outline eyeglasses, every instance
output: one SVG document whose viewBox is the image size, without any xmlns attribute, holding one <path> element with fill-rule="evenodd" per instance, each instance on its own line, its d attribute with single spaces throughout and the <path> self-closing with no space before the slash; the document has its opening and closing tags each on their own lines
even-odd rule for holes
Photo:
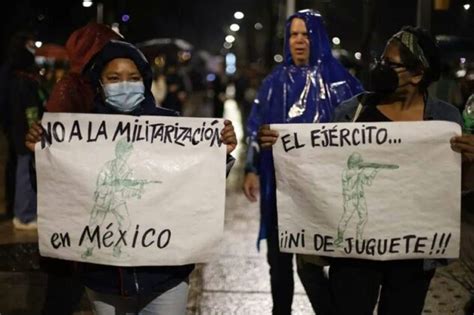
<svg viewBox="0 0 474 315">
<path fill-rule="evenodd" d="M 383 59 L 379 61 L 381 62 L 380 63 L 388 66 L 393 69 L 400 68 L 407 68 L 407 66 L 401 63 L 399 63 L 384 59 Z"/>
</svg>

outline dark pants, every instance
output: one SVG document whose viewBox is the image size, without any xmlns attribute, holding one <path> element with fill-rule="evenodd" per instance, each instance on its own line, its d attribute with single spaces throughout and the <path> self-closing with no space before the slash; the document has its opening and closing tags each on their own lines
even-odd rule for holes
<svg viewBox="0 0 474 315">
<path fill-rule="evenodd" d="M 279 251 L 278 232 L 276 228 L 267 236 L 267 244 L 268 248 L 267 259 L 270 266 L 270 277 L 273 306 L 272 315 L 290 315 L 294 291 L 293 268 L 293 258 L 294 254 L 283 253 Z M 299 263 L 297 267 L 298 274 L 314 310 L 319 315 L 327 315 L 330 311 L 330 293 L 328 279 L 324 278 L 323 267 L 310 263 Z"/>
<path fill-rule="evenodd" d="M 333 259 L 331 262 L 329 282 L 330 281 L 334 313 L 338 315 L 372 315 L 378 300 L 378 315 L 418 315 L 422 313 L 425 299 L 430 282 L 434 274 L 435 270 L 423 271 L 423 260 L 379 261 L 374 261 L 351 259 Z"/>
<path fill-rule="evenodd" d="M 23 223 L 27 223 L 36 220 L 37 212 L 37 195 L 34 189 L 34 184 L 33 175 L 30 168 L 33 159 L 33 155 L 29 153 L 25 154 L 18 154 L 16 162 L 15 185 L 15 195 L 13 207 L 15 217 L 19 219 Z"/>
<path fill-rule="evenodd" d="M 48 315 L 52 314 L 63 315 L 72 315 L 75 309 L 79 306 L 84 290 L 82 283 L 80 282 L 78 273 L 74 270 L 72 262 L 57 259 L 47 258 L 41 258 L 41 265 L 42 269 L 47 275 L 47 285 L 45 295 L 45 299 L 42 311 L 42 315 Z"/>
<path fill-rule="evenodd" d="M 297 272 L 312 306 L 313 309 L 317 315 L 326 315 L 331 314 L 330 288 L 329 284 L 329 280 L 324 274 L 323 267 L 312 263 L 305 262 L 299 258 L 297 268 Z"/>
<path fill-rule="evenodd" d="M 8 143 L 8 153 L 5 171 L 5 191 L 6 211 L 7 217 L 13 217 L 14 213 L 13 209 L 15 193 L 15 183 L 16 183 L 15 179 L 16 175 L 17 159 L 15 151 L 12 144 Z"/>
</svg>

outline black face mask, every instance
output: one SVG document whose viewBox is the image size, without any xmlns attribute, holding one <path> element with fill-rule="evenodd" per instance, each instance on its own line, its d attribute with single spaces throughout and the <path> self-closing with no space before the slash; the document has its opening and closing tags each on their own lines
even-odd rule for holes
<svg viewBox="0 0 474 315">
<path fill-rule="evenodd" d="M 382 96 L 389 95 L 395 92 L 399 85 L 399 80 L 398 76 L 396 72 L 393 68 L 388 65 L 378 62 L 370 69 L 369 78 L 369 82 L 367 90 L 373 92 Z"/>
</svg>

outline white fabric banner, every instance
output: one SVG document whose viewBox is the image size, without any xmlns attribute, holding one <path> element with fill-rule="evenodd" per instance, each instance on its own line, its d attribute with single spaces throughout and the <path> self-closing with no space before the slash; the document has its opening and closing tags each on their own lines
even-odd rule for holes
<svg viewBox="0 0 474 315">
<path fill-rule="evenodd" d="M 277 201 L 280 249 L 285 252 L 382 260 L 413 258 L 458 258 L 460 235 L 461 156 L 450 148 L 450 138 L 461 133 L 460 126 L 454 123 L 441 121 L 420 122 L 299 124 L 283 124 L 271 125 L 271 129 L 277 130 L 280 136 L 273 148 L 277 188 Z"/>
<path fill-rule="evenodd" d="M 223 119 L 146 116 L 46 113 L 41 121 L 45 131 L 44 140 L 36 145 L 36 161 L 38 188 L 38 203 L 39 245 L 41 255 L 63 259 L 118 266 L 177 265 L 209 261 L 217 251 L 223 232 L 225 201 L 226 149 L 220 140 L 220 132 L 224 126 Z"/>
</svg>

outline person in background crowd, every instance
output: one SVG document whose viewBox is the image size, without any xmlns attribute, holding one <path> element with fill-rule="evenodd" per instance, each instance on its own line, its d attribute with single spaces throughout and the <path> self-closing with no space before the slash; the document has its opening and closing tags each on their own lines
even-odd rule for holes
<svg viewBox="0 0 474 315">
<path fill-rule="evenodd" d="M 429 94 L 439 99 L 449 103 L 459 108 L 463 105 L 462 102 L 462 98 L 461 89 L 459 84 L 454 76 L 450 67 L 448 63 L 442 63 L 441 66 L 440 79 L 437 81 L 432 83 L 429 88 Z"/>
<path fill-rule="evenodd" d="M 40 88 L 40 77 L 35 63 L 34 52 L 34 41 L 31 34 L 22 32 L 15 35 L 9 48 L 8 57 L 8 79 L 6 93 L 6 133 L 13 152 L 12 158 L 15 164 L 13 212 L 14 216 L 13 221 L 14 228 L 18 230 L 33 230 L 37 229 L 36 220 L 37 213 L 36 196 L 34 189 L 34 178 L 30 168 L 32 160 L 32 155 L 25 146 L 24 139 L 30 125 L 41 117 L 46 96 Z M 12 186 L 12 181 L 6 184 Z"/>
<path fill-rule="evenodd" d="M 166 95 L 163 101 L 162 106 L 180 113 L 182 113 L 184 109 L 183 107 L 185 103 L 187 96 L 187 92 L 185 87 L 185 83 L 183 79 L 178 70 L 178 65 L 170 64 L 166 71 L 166 84 L 167 90 Z"/>
<path fill-rule="evenodd" d="M 91 22 L 73 32 L 68 39 L 65 46 L 70 60 L 70 69 L 54 86 L 46 106 L 48 112 L 66 112 L 87 113 L 91 111 L 95 92 L 88 77 L 84 73 L 90 66 L 95 55 L 103 48 L 106 43 L 112 39 L 121 39 L 122 37 L 107 26 L 93 22 Z"/>
</svg>

